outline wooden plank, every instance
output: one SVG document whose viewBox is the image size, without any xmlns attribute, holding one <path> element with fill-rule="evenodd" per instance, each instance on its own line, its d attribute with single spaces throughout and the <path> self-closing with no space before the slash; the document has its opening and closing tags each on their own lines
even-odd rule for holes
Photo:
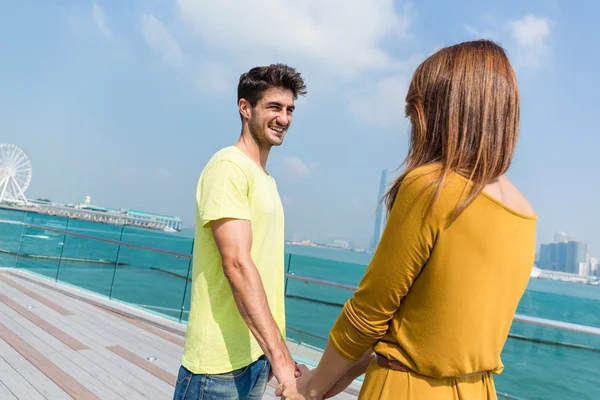
<svg viewBox="0 0 600 400">
<path fill-rule="evenodd" d="M 7 296 L 20 304 L 31 304 L 35 307 L 29 311 L 45 319 L 62 331 L 75 338 L 88 347 L 95 345 L 109 346 L 116 345 L 116 343 L 108 340 L 92 331 L 81 326 L 75 323 L 70 319 L 73 315 L 64 316 L 53 309 L 29 297 L 17 290 L 0 282 L 0 292 L 4 291 Z"/>
<path fill-rule="evenodd" d="M 4 341 L 0 339 L 0 357 L 2 358 L 17 371 L 20 375 L 34 386 L 45 398 L 55 400 L 72 400 L 72 398 L 32 364 L 24 358 L 9 345 Z M 0 396 L 0 400 L 4 398 Z"/>
<path fill-rule="evenodd" d="M 12 400 L 18 400 L 10 390 L 1 382 L 0 383 L 0 397 L 1 399 Z"/>
<path fill-rule="evenodd" d="M 0 358 L 0 379 L 2 383 L 13 396 L 19 399 L 45 400 L 45 397 L 36 390 L 35 387 L 24 378 L 8 363 L 2 358 Z"/>
<path fill-rule="evenodd" d="M 16 303 L 4 295 L 0 293 L 0 302 L 2 302 L 27 319 L 74 350 L 81 350 L 89 348 L 72 337 L 41 318 L 24 307 Z"/>
<path fill-rule="evenodd" d="M 53 299 L 56 303 L 61 305 L 68 309 L 72 313 L 81 315 L 84 314 L 94 314 L 94 309 L 98 318 L 103 318 L 110 323 L 114 324 L 115 318 L 123 319 L 128 322 L 135 321 L 134 325 L 154 334 L 165 340 L 159 341 L 159 344 L 167 346 L 174 350 L 182 350 L 184 343 L 184 339 L 174 336 L 167 332 L 157 328 L 151 325 L 135 319 L 112 311 L 90 303 L 68 297 L 64 294 L 46 287 L 39 286 L 39 290 L 48 297 Z M 33 283 L 27 282 L 24 284 L 38 286 Z M 115 306 L 119 306 L 119 301 L 115 301 Z M 152 338 L 153 343 L 156 344 L 154 338 Z"/>
<path fill-rule="evenodd" d="M 94 395 L 83 386 L 64 371 L 58 367 L 43 355 L 16 335 L 4 325 L 0 322 L 0 337 L 23 357 L 48 377 L 58 386 L 71 396 L 77 399 L 83 399 L 87 400 L 98 399 Z M 23 399 L 27 399 L 34 398 L 24 396 Z"/>
<path fill-rule="evenodd" d="M 98 332 L 108 338 L 117 342 L 117 346 L 123 347 L 143 358 L 150 356 L 158 358 L 153 364 L 164 369 L 166 371 L 177 371 L 181 363 L 180 357 L 181 352 L 175 353 L 171 351 L 167 351 L 159 346 L 148 341 L 144 338 L 137 335 L 133 335 L 121 326 L 115 325 L 103 324 L 99 325 Z M 82 325 L 90 327 L 93 326 L 95 322 L 91 320 L 91 316 L 83 316 L 77 315 L 73 317 Z"/>
<path fill-rule="evenodd" d="M 53 353 L 47 356 L 55 364 L 74 378 L 100 399 L 133 399 L 142 400 L 144 396 L 115 377 L 110 373 L 97 366 L 93 365 L 84 357 L 77 353 L 69 355 L 58 353 Z"/>
<path fill-rule="evenodd" d="M 156 364 L 162 366 L 165 370 L 170 371 L 178 370 L 181 363 L 180 357 L 183 350 L 181 347 L 149 333 L 142 329 L 125 323 L 121 320 L 107 313 L 100 311 L 97 307 L 68 297 L 60 293 L 54 292 L 50 289 L 42 288 L 45 296 L 51 298 L 59 304 L 63 305 L 75 314 L 72 318 L 79 324 L 85 328 L 92 329 L 106 338 L 130 349 L 142 355 L 152 355 L 158 358 Z M 69 302 L 64 305 L 62 301 Z"/>
<path fill-rule="evenodd" d="M 176 377 L 160 368 L 148 361 L 142 358 L 127 350 L 120 346 L 112 346 L 107 349 L 131 362 L 143 369 L 149 372 L 153 375 L 159 378 L 173 386 L 175 386 L 176 382 Z"/>
<path fill-rule="evenodd" d="M 20 357 L 20 359 L 7 361 L 14 368 L 18 371 L 21 376 L 29 382 L 38 392 L 42 394 L 44 398 L 55 400 L 72 400 L 72 397 L 70 396 L 48 376 L 47 376 L 36 367 L 24 358 Z"/>
<path fill-rule="evenodd" d="M 104 308 L 97 307 L 102 311 L 110 314 L 116 317 L 124 320 L 131 324 L 139 327 L 153 334 L 169 341 L 179 346 L 184 347 L 185 345 L 185 340 L 174 336 L 162 330 L 148 324 L 125 315 L 120 314 Z"/>
<path fill-rule="evenodd" d="M 93 349 L 89 349 L 78 352 L 90 362 L 106 371 L 111 371 L 113 375 L 140 393 L 143 399 L 152 399 L 161 400 L 167 398 L 164 396 L 173 394 L 172 388 L 165 393 L 148 384 L 144 380 L 140 379 L 125 369 L 113 363 L 99 354 Z M 122 394 L 121 390 L 119 393 Z"/>
<path fill-rule="evenodd" d="M 94 330 L 98 334 L 110 340 L 118 340 L 119 344 L 133 354 L 139 354 L 138 358 L 143 360 L 146 355 L 152 355 L 158 358 L 153 365 L 163 368 L 165 373 L 177 371 L 180 365 L 180 356 L 182 348 L 139 327 L 133 326 L 124 320 L 108 314 L 97 308 L 81 301 L 73 299 L 63 294 L 54 292 L 50 289 L 43 288 L 39 291 L 47 298 L 52 299 L 55 303 L 65 307 L 74 315 L 66 317 L 72 326 L 73 321 L 79 323 L 78 327 L 84 327 L 89 330 Z M 172 389 L 166 396 L 172 396 Z M 63 349 L 58 349 L 61 353 L 65 353 Z M 64 300 L 67 304 L 61 304 Z"/>
<path fill-rule="evenodd" d="M 36 325 L 27 320 L 0 302 L 0 306 L 8 310 L 1 310 L 7 312 L 12 319 L 7 319 L 6 323 L 13 332 L 17 333 L 31 343 L 33 348 L 44 352 L 45 357 L 70 375 L 81 382 L 95 394 L 100 398 L 105 398 L 109 399 L 120 398 L 118 392 L 111 390 L 114 387 L 123 392 L 123 398 L 133 398 L 140 399 L 144 398 L 139 394 L 136 394 L 132 388 L 118 381 L 117 377 L 111 376 L 109 372 L 103 371 L 93 365 L 76 351 L 65 345 L 52 336 L 48 334 Z M 102 379 L 105 383 L 101 383 Z M 91 376 L 89 372 L 93 373 Z"/>
<path fill-rule="evenodd" d="M 41 329 L 2 303 L 0 303 L 0 321 L 9 329 L 42 354 L 49 354 L 57 351 L 54 347 L 47 343 L 45 339 L 58 343 L 58 346 L 68 347 L 53 337 L 40 330 Z M 44 339 L 37 336 L 31 331 L 36 331 L 44 336 Z"/>
<path fill-rule="evenodd" d="M 162 367 L 167 374 L 170 371 L 178 371 L 180 364 L 180 356 L 182 349 L 180 349 L 176 352 L 169 350 L 158 350 L 157 340 L 167 343 L 171 346 L 178 347 L 175 345 L 165 341 L 139 328 L 130 325 L 121 320 L 101 312 L 97 308 L 65 296 L 66 300 L 70 300 L 68 307 L 74 311 L 74 315 L 68 316 L 69 320 L 75 320 L 81 325 L 91 329 L 95 329 L 97 333 L 101 334 L 110 340 L 114 340 L 133 353 L 141 355 L 141 359 L 151 355 L 157 357 L 157 360 L 152 364 L 158 367 Z M 90 312 L 84 312 L 80 310 L 75 310 L 76 306 L 85 305 Z M 53 347 L 62 353 L 66 352 L 54 343 Z M 50 297 L 56 293 L 46 293 Z M 49 337 L 45 340 L 50 343 Z M 43 333 L 38 333 L 38 336 L 43 335 Z"/>
<path fill-rule="evenodd" d="M 87 313 L 80 315 L 76 314 L 68 317 L 63 317 L 69 319 L 71 324 L 74 320 L 80 325 L 92 330 L 108 339 L 116 342 L 119 344 L 140 355 L 144 358 L 151 355 L 157 357 L 155 364 L 162 367 L 167 371 L 177 371 L 180 365 L 180 358 L 181 350 L 174 352 L 169 350 L 168 352 L 158 350 L 156 340 L 163 340 L 156 337 L 151 339 L 145 338 L 131 332 L 134 329 L 141 334 L 150 336 L 152 335 L 138 328 L 133 327 L 118 319 L 111 317 L 111 320 L 103 320 L 96 315 L 100 311 L 93 309 L 93 314 Z M 54 347 L 64 353 L 62 349 L 54 345 Z M 0 312 L 3 304 L 0 302 Z"/>
<path fill-rule="evenodd" d="M 173 396 L 173 387 L 168 384 L 167 383 L 125 359 L 103 347 L 94 347 L 92 350 L 114 365 L 126 371 L 138 379 L 135 379 L 152 389 L 165 395 L 171 397 Z M 87 350 L 82 351 L 86 352 Z"/>
<path fill-rule="evenodd" d="M 42 303 L 58 312 L 63 315 L 71 315 L 72 313 L 60 306 L 54 303 L 39 295 L 35 292 L 17 283 L 5 276 L 5 274 L 0 274 L 0 280 L 25 294 L 34 299 Z"/>
</svg>

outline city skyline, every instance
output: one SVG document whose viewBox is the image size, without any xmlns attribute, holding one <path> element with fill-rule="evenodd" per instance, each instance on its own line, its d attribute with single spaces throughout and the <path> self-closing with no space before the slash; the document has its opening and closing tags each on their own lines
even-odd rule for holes
<svg viewBox="0 0 600 400">
<path fill-rule="evenodd" d="M 162 3 L 134 0 L 127 2 L 113 0 L 85 1 L 66 0 L 61 2 L 4 2 L 0 4 L 0 45 L 4 56 L 0 68 L 0 130 L 3 142 L 19 145 L 29 154 L 33 167 L 33 179 L 26 195 L 67 204 L 90 194 L 96 204 L 111 208 L 124 207 L 180 217 L 187 227 L 193 224 L 195 192 L 200 172 L 214 152 L 237 141 L 240 129 L 235 90 L 240 74 L 255 66 L 281 61 L 295 67 L 304 75 L 309 95 L 297 99 L 293 123 L 283 146 L 272 150 L 267 168 L 276 180 L 286 211 L 286 236 L 317 239 L 344 238 L 368 246 L 373 236 L 381 169 L 399 166 L 408 149 L 408 122 L 404 117 L 404 98 L 412 73 L 418 64 L 440 47 L 478 38 L 493 39 L 505 48 L 516 70 L 521 94 L 521 128 L 515 158 L 507 175 L 532 203 L 538 217 L 538 244 L 550 242 L 558 229 L 576 233 L 591 254 L 600 254 L 600 236 L 591 221 L 600 221 L 598 198 L 596 154 L 600 144 L 593 117 L 598 102 L 593 89 L 600 85 L 595 66 L 600 57 L 588 50 L 594 47 L 600 3 L 575 8 L 555 1 L 532 0 L 526 3 L 510 0 L 501 4 L 463 0 L 450 4 L 380 0 L 357 2 L 329 1 L 316 8 L 316 3 L 283 0 L 277 3 L 249 0 L 244 8 L 229 2 L 168 0 Z M 279 15 L 274 25 L 250 23 Z"/>
<path fill-rule="evenodd" d="M 540 244 L 539 258 L 537 265 L 544 270 L 562 272 L 583 276 L 600 276 L 600 271 L 598 268 L 598 259 L 588 252 L 588 248 L 587 243 L 575 240 L 575 234 L 567 235 L 564 231 L 559 231 L 554 234 L 554 242 Z"/>
</svg>

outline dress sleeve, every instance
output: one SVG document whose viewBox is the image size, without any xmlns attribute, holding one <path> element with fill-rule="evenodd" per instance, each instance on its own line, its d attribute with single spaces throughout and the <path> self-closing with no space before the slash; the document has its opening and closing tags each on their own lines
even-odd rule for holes
<svg viewBox="0 0 600 400">
<path fill-rule="evenodd" d="M 371 347 L 384 336 L 388 329 L 389 322 L 393 316 L 429 258 L 442 226 L 442 220 L 436 207 L 429 217 L 425 219 L 425 211 L 428 205 L 429 194 L 428 183 L 432 181 L 427 175 L 413 178 L 409 175 L 403 180 L 379 244 L 354 297 L 347 301 L 330 334 L 330 342 L 344 357 L 353 361 L 357 360 Z"/>
</svg>

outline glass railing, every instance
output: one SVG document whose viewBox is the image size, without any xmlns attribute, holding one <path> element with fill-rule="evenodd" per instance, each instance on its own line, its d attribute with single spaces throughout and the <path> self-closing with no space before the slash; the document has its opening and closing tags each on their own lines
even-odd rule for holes
<svg viewBox="0 0 600 400">
<path fill-rule="evenodd" d="M 103 224 L 87 221 L 0 209 L 0 267 L 13 267 L 41 275 L 56 281 L 76 286 L 116 300 L 131 304 L 142 305 L 146 308 L 158 311 L 163 315 L 179 321 L 188 320 L 185 311 L 189 309 L 189 287 L 193 239 L 140 228 Z M 160 244 L 161 250 L 149 246 Z"/>
<path fill-rule="evenodd" d="M 189 311 L 193 239 L 181 235 L 124 226 L 118 226 L 10 210 L 0 209 L 0 266 L 24 270 L 154 312 L 170 319 L 186 323 Z M 596 399 L 600 383 L 600 287 L 532 279 L 520 305 L 502 356 L 506 371 L 495 377 L 497 387 L 504 398 L 538 399 L 560 399 L 565 398 Z M 344 303 L 350 298 L 366 268 L 366 262 L 359 264 L 351 261 L 363 257 L 340 252 L 335 260 L 295 254 L 286 254 L 286 314 L 288 339 L 301 343 L 308 349 L 323 349 L 330 329 L 339 314 Z M 309 361 L 317 362 L 311 354 Z"/>
</svg>

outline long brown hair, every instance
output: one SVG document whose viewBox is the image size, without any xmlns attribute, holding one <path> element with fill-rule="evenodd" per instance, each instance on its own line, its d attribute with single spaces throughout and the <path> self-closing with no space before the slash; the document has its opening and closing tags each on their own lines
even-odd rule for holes
<svg viewBox="0 0 600 400">
<path fill-rule="evenodd" d="M 462 43 L 441 49 L 424 61 L 415 71 L 406 98 L 406 115 L 410 120 L 411 127 L 409 152 L 403 164 L 407 167 L 394 182 L 383 200 L 390 213 L 399 189 L 406 176 L 418 167 L 429 165 L 439 165 L 428 187 L 431 191 L 427 213 L 431 213 L 440 196 L 446 177 L 453 171 L 469 179 L 472 184 L 463 193 L 462 200 L 450 216 L 451 222 L 469 205 L 485 186 L 505 173 L 510 166 L 518 136 L 520 103 L 516 76 L 503 49 L 492 41 L 480 40 Z"/>
</svg>

